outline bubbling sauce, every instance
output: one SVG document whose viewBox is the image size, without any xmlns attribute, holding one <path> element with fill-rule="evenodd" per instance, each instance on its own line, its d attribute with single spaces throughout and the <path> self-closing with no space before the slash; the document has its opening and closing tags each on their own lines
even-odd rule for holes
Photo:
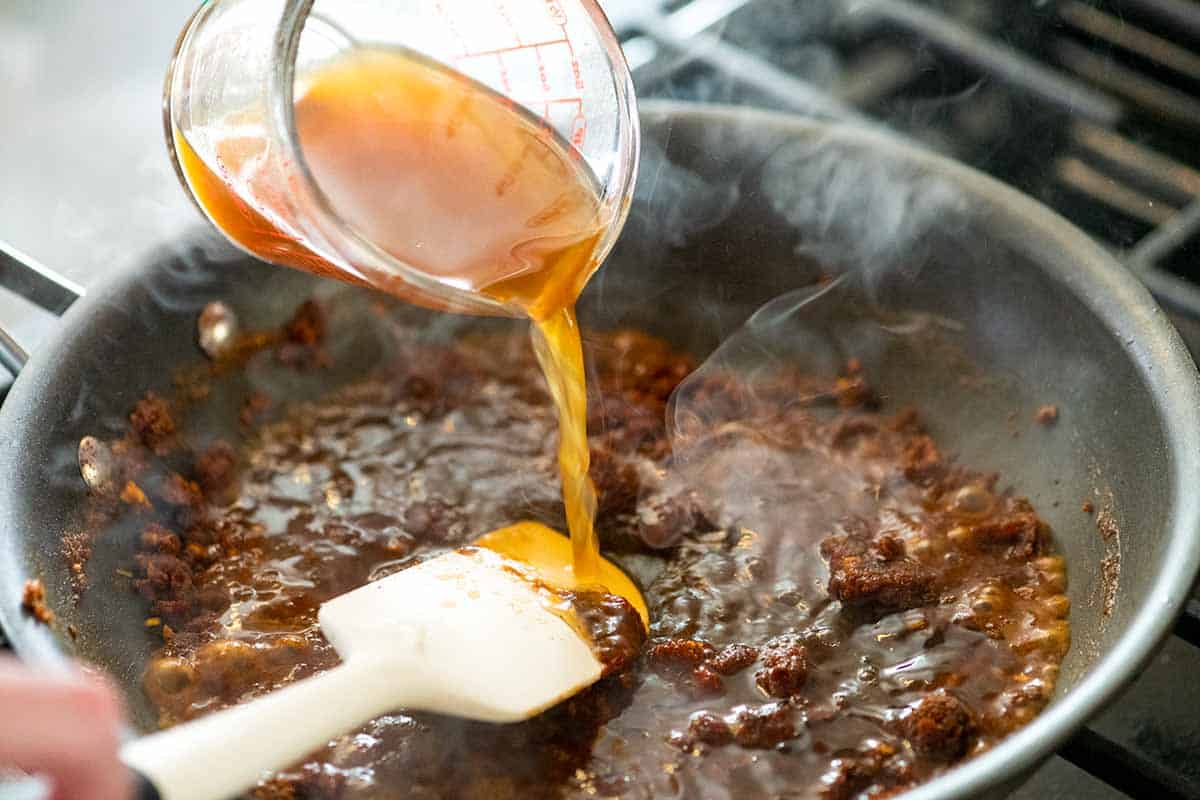
<svg viewBox="0 0 1200 800">
<path fill-rule="evenodd" d="M 559 594 L 612 669 L 602 681 L 531 721 L 500 726 L 398 710 L 330 743 L 258 787 L 258 798 L 747 798 L 878 798 L 897 794 L 990 747 L 1032 719 L 1050 699 L 1069 636 L 1065 565 L 1027 500 L 997 488 L 999 479 L 946 459 L 914 410 L 882 409 L 856 366 L 835 380 L 782 373 L 777 384 L 757 384 L 764 414 L 746 422 L 772 449 L 772 470 L 755 479 L 782 511 L 751 527 L 674 480 L 664 414 L 668 396 L 693 363 L 659 339 L 628 331 L 593 337 L 590 437 L 598 489 L 597 530 L 608 557 L 638 580 L 650 610 L 648 641 L 633 610 L 611 594 Z M 145 672 L 144 685 L 163 726 L 198 717 L 333 666 L 338 660 L 316 623 L 319 604 L 368 581 L 470 543 L 476 533 L 528 518 L 561 528 L 564 511 L 555 484 L 554 407 L 523 335 L 476 333 L 448 345 L 420 341 L 421 329 L 398 327 L 395 359 L 360 382 L 256 425 L 243 446 L 187 442 L 163 397 L 147 396 L 132 413 L 123 472 L 148 498 L 123 514 L 143 524 L 141 552 L 129 569 L 165 639 Z M 701 389 L 716 402 L 734 396 L 736 380 L 711 373 Z"/>
<path fill-rule="evenodd" d="M 298 88 L 294 122 L 306 163 L 337 216 L 361 237 L 428 276 L 463 290 L 481 293 L 517 310 L 534 321 L 537 354 L 558 409 L 560 478 L 573 550 L 574 580 L 584 585 L 599 582 L 599 550 L 593 527 L 596 503 L 586 438 L 586 390 L 579 331 L 574 311 L 575 300 L 594 269 L 596 243 L 607 226 L 594 177 L 580 157 L 550 128 L 481 85 L 413 54 L 384 50 L 361 50 L 317 70 Z M 262 119 L 234 114 L 217 134 L 206 131 L 205 158 L 178 129 L 174 134 L 175 150 L 192 194 L 213 223 L 233 241 L 259 258 L 315 273 L 366 284 L 422 304 L 440 308 L 442 301 L 431 293 L 388 274 L 332 257 L 280 191 L 270 160 L 272 146 Z"/>
</svg>

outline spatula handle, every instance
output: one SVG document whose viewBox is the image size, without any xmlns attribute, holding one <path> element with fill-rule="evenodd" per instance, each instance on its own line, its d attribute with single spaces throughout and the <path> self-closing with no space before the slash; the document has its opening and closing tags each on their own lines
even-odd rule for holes
<svg viewBox="0 0 1200 800">
<path fill-rule="evenodd" d="M 330 670 L 248 702 L 128 743 L 121 751 L 121 760 L 150 782 L 162 800 L 219 800 L 235 796 L 255 785 L 268 772 L 284 768 L 334 738 L 389 710 L 396 695 L 397 674 L 371 659 L 351 660 Z"/>
</svg>

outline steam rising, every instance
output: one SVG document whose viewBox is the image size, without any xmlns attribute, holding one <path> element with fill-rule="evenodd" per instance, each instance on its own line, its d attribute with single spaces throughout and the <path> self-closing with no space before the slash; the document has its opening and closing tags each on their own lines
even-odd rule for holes
<svg viewBox="0 0 1200 800">
<path fill-rule="evenodd" d="M 875 366 L 920 349 L 930 333 L 953 323 L 920 312 L 885 312 L 871 302 L 861 275 L 844 275 L 828 283 L 789 292 L 766 303 L 677 387 L 668 406 L 667 421 L 673 456 L 673 480 L 704 499 L 719 526 L 747 526 L 769 540 L 785 534 L 827 531 L 834 520 L 823 507 L 822 498 L 862 496 L 865 513 L 869 493 L 861 475 L 840 468 L 801 438 L 789 440 L 789 418 L 831 414 L 837 405 L 831 388 L 853 358 Z M 856 509 L 840 507 L 838 514 L 853 513 Z"/>
<path fill-rule="evenodd" d="M 826 286 L 796 290 L 768 302 L 675 389 L 668 408 L 667 421 L 674 462 L 673 478 L 706 499 L 721 526 L 742 525 L 767 533 L 790 528 L 813 494 L 813 482 L 830 476 L 805 473 L 802 456 L 767 432 L 767 425 L 813 400 L 798 386 L 793 400 L 780 402 L 772 389 L 783 375 L 793 374 L 796 368 L 820 374 L 835 372 L 840 349 L 827 331 L 805 325 L 805 310 L 839 288 L 841 280 Z"/>
<path fill-rule="evenodd" d="M 644 144 L 641 159 L 641 187 L 647 197 L 643 212 L 659 226 L 666 244 L 673 246 L 682 246 L 695 235 L 715 227 L 725 220 L 741 199 L 741 190 L 737 181 L 714 182 L 671 162 L 659 142 L 650 141 Z"/>
<path fill-rule="evenodd" d="M 223 269 L 234 269 L 245 262 L 246 256 L 214 232 L 205 230 L 188 236 L 165 239 L 156 254 L 155 269 L 145 276 L 141 284 L 149 294 L 155 307 L 163 311 L 188 314 L 198 313 L 208 300 L 212 289 L 225 280 Z"/>
<path fill-rule="evenodd" d="M 772 209 L 803 237 L 798 250 L 832 269 L 862 272 L 874 282 L 896 269 L 913 278 L 929 255 L 928 240 L 932 232 L 942 236 L 961 231 L 966 203 L 955 185 L 911 162 L 880 157 L 864 144 L 847 147 L 823 135 L 792 141 L 780 147 L 764 166 L 762 188 Z"/>
<path fill-rule="evenodd" d="M 667 422 L 677 463 L 685 469 L 690 469 L 707 441 L 721 437 L 734 427 L 767 413 L 762 401 L 765 388 L 776 382 L 785 371 L 799 370 L 817 375 L 835 374 L 838 367 L 839 349 L 831 331 L 814 330 L 805 326 L 804 313 L 806 308 L 840 287 L 844 278 L 824 286 L 799 289 L 776 298 L 757 310 L 736 333 L 727 339 L 692 373 L 675 389 L 670 402 Z M 710 393 L 714 381 L 723 383 L 721 395 L 713 398 Z M 796 401 L 803 404 L 804 396 L 800 392 Z"/>
<path fill-rule="evenodd" d="M 758 168 L 738 177 L 735 187 L 708 194 L 721 213 L 695 219 L 740 219 L 738 203 L 753 197 L 769 218 L 769 235 L 794 244 L 796 283 L 806 282 L 800 262 L 817 261 L 829 279 L 787 291 L 766 302 L 716 348 L 672 394 L 667 421 L 673 452 L 673 481 L 706 500 L 718 524 L 747 526 L 768 537 L 799 530 L 826 531 L 831 521 L 812 509 L 825 496 L 855 496 L 845 485 L 863 478 L 832 468 L 826 457 L 799 443 L 779 439 L 790 414 L 822 414 L 835 405 L 829 390 L 852 358 L 879 366 L 939 322 L 928 315 L 885 310 L 894 288 L 917 281 L 929 259 L 967 231 L 968 205 L 958 187 L 916 159 L 897 158 L 886 139 L 853 128 L 814 128 L 802 135 L 783 138 Z M 676 167 L 656 170 L 656 191 L 673 188 L 670 197 L 687 198 L 706 179 Z M 688 241 L 694 230 L 686 217 L 662 215 L 670 242 Z M 760 263 L 757 267 L 788 275 L 786 266 Z"/>
</svg>

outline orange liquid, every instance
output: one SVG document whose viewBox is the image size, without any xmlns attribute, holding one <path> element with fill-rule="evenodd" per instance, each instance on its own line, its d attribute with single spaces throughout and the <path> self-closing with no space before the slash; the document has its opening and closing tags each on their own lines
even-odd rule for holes
<svg viewBox="0 0 1200 800">
<path fill-rule="evenodd" d="M 310 170 L 338 216 L 366 240 L 431 277 L 518 308 L 535 323 L 535 347 L 557 407 L 560 429 L 559 464 L 577 582 L 599 581 L 599 550 L 593 527 L 596 497 L 588 472 L 585 375 L 574 302 L 595 267 L 594 250 L 605 226 L 594 180 L 586 166 L 553 132 L 491 91 L 459 75 L 397 52 L 365 51 L 325 67 L 311 77 L 295 105 L 296 130 Z M 370 285 L 429 307 L 447 307 L 439 297 L 377 270 L 346 262 L 307 234 L 267 165 L 272 152 L 261 121 L 244 116 L 230 119 L 227 134 L 208 142 L 206 161 L 177 130 L 174 137 L 177 156 L 196 200 L 220 231 L 249 252 L 271 262 Z"/>
</svg>

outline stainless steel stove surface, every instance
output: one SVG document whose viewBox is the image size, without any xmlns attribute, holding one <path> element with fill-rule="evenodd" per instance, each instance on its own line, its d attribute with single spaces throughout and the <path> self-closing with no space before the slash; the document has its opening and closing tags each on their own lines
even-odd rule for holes
<svg viewBox="0 0 1200 800">
<path fill-rule="evenodd" d="M 882 122 L 927 145 L 977 167 L 1037 197 L 1107 245 L 1146 282 L 1198 354 L 1200 344 L 1200 0 L 601 0 L 619 31 L 641 96 L 723 102 Z M 168 48 L 194 0 L 130 3 L 144 13 L 115 16 L 98 0 L 56 8 L 28 0 L 16 0 L 0 11 L 0 118 L 22 122 L 0 136 L 0 239 L 7 239 L 85 284 L 101 278 L 110 253 L 141 252 L 191 217 L 158 143 L 157 88 Z M 1200 798 L 1200 602 L 1194 599 L 1172 638 L 1127 695 L 1087 728 L 1014 794 L 1014 798 Z M 35 344 L 53 322 L 12 296 L 0 293 L 0 319 Z M 114 196 L 112 178 L 121 174 L 133 183 Z M 81 155 L 81 130 L 95 146 Z"/>
</svg>

